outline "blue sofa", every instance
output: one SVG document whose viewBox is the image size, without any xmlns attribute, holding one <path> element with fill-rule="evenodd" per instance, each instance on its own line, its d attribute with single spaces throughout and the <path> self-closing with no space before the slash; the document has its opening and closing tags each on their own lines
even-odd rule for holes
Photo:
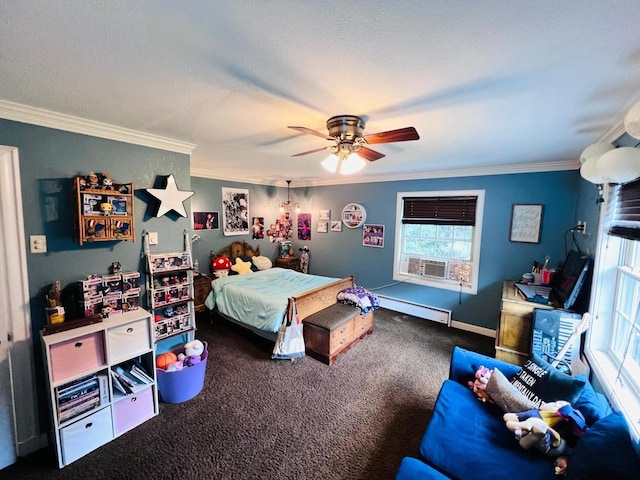
<svg viewBox="0 0 640 480">
<path fill-rule="evenodd" d="M 449 379 L 445 380 L 438 395 L 432 416 L 419 447 L 419 455 L 404 457 L 395 480 L 440 479 L 450 478 L 480 480 L 519 479 L 558 479 L 554 472 L 553 457 L 546 456 L 534 449 L 523 450 L 506 427 L 502 418 L 503 412 L 497 405 L 479 401 L 467 385 L 481 365 L 491 369 L 498 368 L 508 379 L 517 374 L 521 367 L 454 346 L 451 360 Z M 640 478 L 640 459 L 630 439 L 628 427 L 622 415 L 612 411 L 604 396 L 595 392 L 585 375 L 566 378 L 581 384 L 572 405 L 583 414 L 590 429 L 573 444 L 565 479 Z"/>
</svg>

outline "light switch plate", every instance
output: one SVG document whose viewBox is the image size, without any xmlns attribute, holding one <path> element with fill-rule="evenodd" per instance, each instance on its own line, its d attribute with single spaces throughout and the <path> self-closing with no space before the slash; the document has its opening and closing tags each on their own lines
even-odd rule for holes
<svg viewBox="0 0 640 480">
<path fill-rule="evenodd" d="M 158 232 L 149 232 L 149 244 L 152 245 L 157 245 L 158 243 Z"/>
</svg>

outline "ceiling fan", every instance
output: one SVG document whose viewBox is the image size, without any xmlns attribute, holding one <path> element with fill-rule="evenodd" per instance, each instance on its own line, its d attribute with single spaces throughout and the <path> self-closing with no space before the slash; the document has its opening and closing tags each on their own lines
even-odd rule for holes
<svg viewBox="0 0 640 480">
<path fill-rule="evenodd" d="M 352 173 L 362 168 L 365 163 L 359 157 L 368 161 L 374 161 L 386 156 L 370 148 L 365 145 L 417 140 L 420 138 L 414 126 L 372 134 L 364 135 L 365 121 L 360 117 L 353 115 L 338 115 L 328 119 L 326 125 L 329 133 L 327 134 L 301 126 L 291 126 L 287 127 L 303 133 L 314 135 L 335 142 L 331 145 L 299 153 L 291 156 L 302 156 L 326 150 L 333 150 L 332 155 L 322 163 L 324 167 L 333 172 Z"/>
</svg>

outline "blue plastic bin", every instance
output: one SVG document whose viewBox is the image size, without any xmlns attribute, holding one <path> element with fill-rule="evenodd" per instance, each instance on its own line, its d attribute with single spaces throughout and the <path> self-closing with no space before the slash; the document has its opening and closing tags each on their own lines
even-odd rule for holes
<svg viewBox="0 0 640 480">
<path fill-rule="evenodd" d="M 204 350 L 201 358 L 201 362 L 193 366 L 186 367 L 178 371 L 168 372 L 162 369 L 156 368 L 159 395 L 162 401 L 166 403 L 181 403 L 189 400 L 195 397 L 203 388 L 208 354 L 208 346 L 207 342 L 203 342 L 204 346 Z M 177 350 L 176 355 L 183 351 Z"/>
</svg>

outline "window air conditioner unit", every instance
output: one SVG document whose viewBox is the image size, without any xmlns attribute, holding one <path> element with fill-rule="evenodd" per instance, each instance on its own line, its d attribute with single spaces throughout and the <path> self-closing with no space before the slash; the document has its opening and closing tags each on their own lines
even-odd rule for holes
<svg viewBox="0 0 640 480">
<path fill-rule="evenodd" d="M 447 270 L 448 262 L 445 261 L 427 260 L 424 259 L 420 261 L 420 276 L 428 276 L 440 278 L 447 278 Z"/>
</svg>

